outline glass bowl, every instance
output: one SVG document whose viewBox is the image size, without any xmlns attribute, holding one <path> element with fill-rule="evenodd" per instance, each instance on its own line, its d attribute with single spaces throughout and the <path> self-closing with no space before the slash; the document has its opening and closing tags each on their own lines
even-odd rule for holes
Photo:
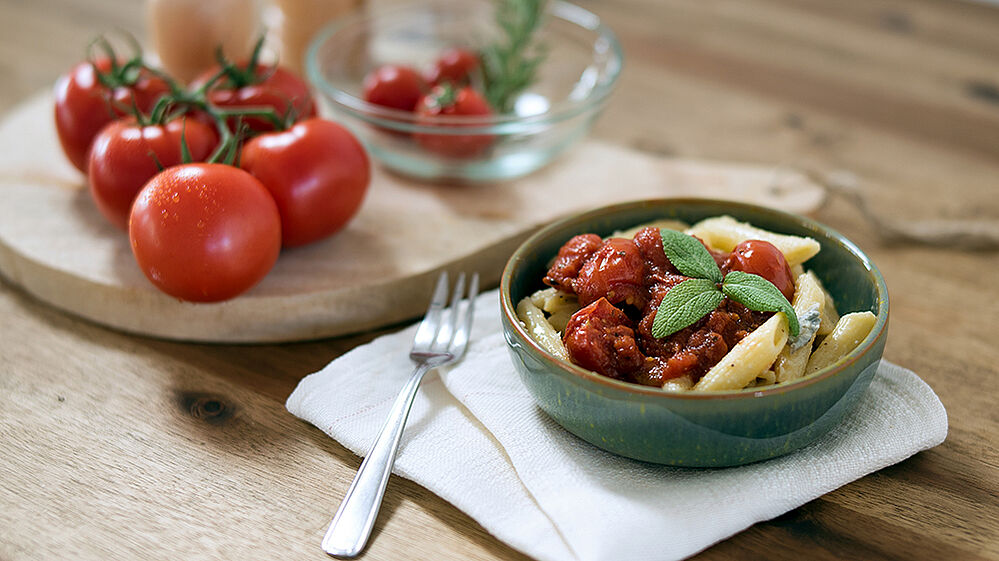
<svg viewBox="0 0 999 561">
<path fill-rule="evenodd" d="M 307 74 L 327 112 L 351 129 L 363 142 L 373 157 L 390 169 L 415 178 L 485 181 L 518 177 L 542 167 L 586 134 L 614 87 L 622 67 L 623 55 L 615 35 L 592 12 L 559 0 L 548 2 L 545 21 L 536 33 L 547 52 L 537 71 L 537 79 L 515 99 L 513 113 L 484 116 L 437 116 L 418 120 L 414 113 L 370 104 L 363 99 L 362 82 L 366 74 L 384 64 L 405 64 L 423 72 L 446 47 L 459 47 L 477 50 L 501 36 L 494 17 L 495 3 L 481 0 L 436 0 L 350 16 L 327 27 L 315 37 L 306 55 Z M 441 143 L 415 141 L 419 137 L 436 139 L 477 136 L 493 138 L 487 147 L 473 155 L 449 156 L 424 147 Z"/>
</svg>

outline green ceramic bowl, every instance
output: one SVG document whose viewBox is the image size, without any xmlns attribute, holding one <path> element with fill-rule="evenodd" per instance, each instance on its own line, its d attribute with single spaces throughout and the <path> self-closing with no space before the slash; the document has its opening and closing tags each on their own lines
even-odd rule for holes
<svg viewBox="0 0 999 561">
<path fill-rule="evenodd" d="M 889 305 L 886 285 L 880 272 L 862 251 L 840 234 L 807 218 L 749 204 L 699 199 L 660 199 L 613 205 L 563 219 L 546 227 L 525 241 L 507 263 L 501 282 L 501 302 L 504 331 L 514 365 L 540 408 L 566 429 L 601 449 L 635 459 L 674 466 L 715 467 L 738 465 L 777 457 L 805 446 L 835 426 L 852 410 L 875 374 L 886 341 Z M 816 272 L 834 298 L 840 313 L 869 310 L 878 317 L 873 330 L 857 349 L 832 366 L 796 382 L 761 390 L 675 393 L 610 379 L 551 356 L 532 340 L 516 318 L 515 303 L 541 287 L 548 264 L 563 243 L 576 234 L 591 232 L 602 236 L 656 219 L 671 218 L 693 223 L 700 219 L 725 214 L 775 232 L 809 236 L 819 241 L 823 249 L 805 265 Z"/>
</svg>

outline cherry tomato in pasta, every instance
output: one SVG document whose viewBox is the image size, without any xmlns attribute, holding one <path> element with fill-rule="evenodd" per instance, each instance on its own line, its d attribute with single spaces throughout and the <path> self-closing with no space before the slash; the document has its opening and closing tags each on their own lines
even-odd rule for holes
<svg viewBox="0 0 999 561">
<path fill-rule="evenodd" d="M 777 247 L 767 241 L 759 240 L 746 240 L 736 246 L 722 267 L 725 272 L 736 270 L 758 275 L 774 284 L 790 303 L 794 293 L 794 279 L 784 255 Z"/>
</svg>

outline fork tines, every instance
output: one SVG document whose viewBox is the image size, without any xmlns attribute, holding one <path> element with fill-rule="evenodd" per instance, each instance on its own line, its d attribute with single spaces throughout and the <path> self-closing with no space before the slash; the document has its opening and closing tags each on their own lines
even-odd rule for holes
<svg viewBox="0 0 999 561">
<path fill-rule="evenodd" d="M 431 302 L 414 338 L 413 354 L 423 355 L 432 354 L 449 354 L 456 358 L 462 355 L 467 344 L 474 314 L 474 297 L 478 294 L 479 282 L 479 273 L 472 273 L 467 294 L 465 298 L 466 273 L 460 272 L 451 293 L 450 303 L 447 308 L 449 279 L 447 271 L 443 271 L 438 277 Z"/>
</svg>

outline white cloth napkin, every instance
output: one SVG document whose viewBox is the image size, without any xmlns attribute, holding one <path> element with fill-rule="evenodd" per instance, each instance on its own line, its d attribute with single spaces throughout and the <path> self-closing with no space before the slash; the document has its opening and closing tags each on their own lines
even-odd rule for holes
<svg viewBox="0 0 999 561">
<path fill-rule="evenodd" d="M 537 408 L 514 370 L 502 335 L 497 291 L 478 297 L 472 342 L 463 361 L 426 377 L 412 409 L 394 472 L 414 480 L 464 511 L 500 540 L 539 560 L 676 559 L 687 557 L 758 522 L 773 518 L 858 478 L 941 443 L 947 434 L 947 414 L 934 392 L 912 372 L 884 361 L 856 411 L 837 428 L 803 450 L 769 461 L 734 468 L 702 469 L 664 467 L 625 459 L 597 449 L 561 428 Z M 286 402 L 288 411 L 313 424 L 360 456 L 366 453 L 412 367 L 407 357 L 415 326 L 359 346 L 303 380 Z"/>
</svg>

